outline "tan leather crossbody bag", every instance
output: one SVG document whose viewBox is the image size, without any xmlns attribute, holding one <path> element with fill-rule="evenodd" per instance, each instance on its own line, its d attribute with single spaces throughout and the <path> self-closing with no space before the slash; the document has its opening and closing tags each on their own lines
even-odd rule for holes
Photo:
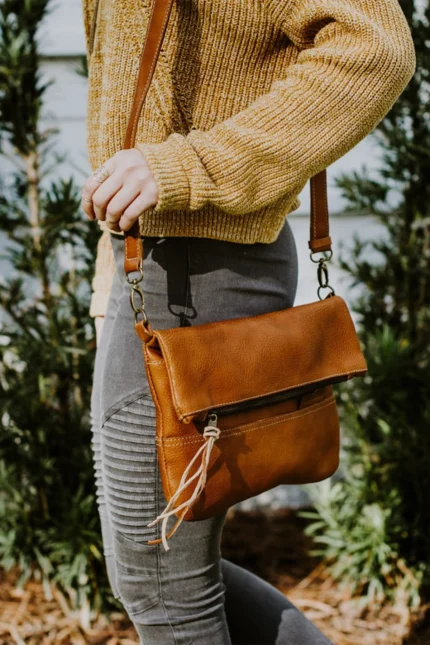
<svg viewBox="0 0 430 645">
<path fill-rule="evenodd" d="M 156 409 L 158 460 L 167 507 L 150 525 L 162 521 L 162 537 L 147 544 L 161 543 L 169 550 L 167 542 L 183 520 L 200 520 L 222 512 L 232 505 L 281 484 L 299 484 L 319 481 L 333 474 L 339 463 L 339 423 L 333 384 L 367 373 L 367 368 L 351 316 L 345 303 L 328 284 L 327 260 L 331 258 L 325 169 L 311 178 L 311 259 L 318 264 L 319 300 L 313 303 L 260 315 L 189 327 L 154 330 L 146 317 L 142 290 L 139 285 L 143 277 L 143 250 L 138 221 L 125 235 L 125 272 L 131 287 L 131 302 L 135 315 L 135 330 L 141 339 L 146 370 Z M 157 60 L 173 0 L 155 0 L 141 59 L 138 82 L 124 144 L 125 150 L 134 146 L 137 124 Z M 167 522 L 171 515 L 177 516 L 173 527 L 167 532 Z M 324 253 L 319 260 L 314 259 L 314 253 Z"/>
</svg>

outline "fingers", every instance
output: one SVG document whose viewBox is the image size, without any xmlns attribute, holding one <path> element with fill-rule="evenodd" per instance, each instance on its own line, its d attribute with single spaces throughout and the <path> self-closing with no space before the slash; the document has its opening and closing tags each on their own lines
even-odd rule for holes
<svg viewBox="0 0 430 645">
<path fill-rule="evenodd" d="M 96 216 L 95 210 L 93 204 L 93 196 L 96 191 L 101 185 L 101 184 L 92 174 L 84 184 L 82 192 L 82 200 L 81 204 L 84 211 L 89 218 L 93 220 Z M 116 163 L 113 156 L 104 165 L 109 174 L 112 175 L 115 169 Z"/>
<path fill-rule="evenodd" d="M 82 206 L 84 211 L 90 219 L 98 219 L 106 222 L 109 229 L 113 231 L 129 230 L 143 211 L 157 204 L 158 198 L 158 189 L 144 156 L 136 149 L 119 151 L 103 165 L 110 175 L 103 182 L 99 182 L 94 176 L 89 177 L 84 186 L 82 193 Z"/>
<path fill-rule="evenodd" d="M 106 220 L 106 211 L 111 201 L 123 186 L 124 182 L 123 174 L 117 170 L 101 184 L 99 183 L 93 193 L 92 198 L 93 207 L 95 215 L 98 219 L 102 221 Z"/>
<path fill-rule="evenodd" d="M 130 182 L 130 181 L 123 184 L 121 188 L 106 204 L 106 215 L 105 220 L 109 229 L 117 231 L 121 230 L 118 223 L 125 210 L 133 203 L 140 193 L 140 187 L 137 182 Z M 93 200 L 96 201 L 98 194 L 98 190 Z"/>
<path fill-rule="evenodd" d="M 142 212 L 154 205 L 154 195 L 149 187 L 148 190 L 140 193 L 128 207 L 124 211 L 119 221 L 120 230 L 125 231 L 129 230 L 137 219 L 138 219 Z"/>
<path fill-rule="evenodd" d="M 93 208 L 92 201 L 87 195 L 87 193 L 82 192 L 81 206 L 83 210 L 87 216 L 90 220 L 94 220 L 96 216 Z"/>
</svg>

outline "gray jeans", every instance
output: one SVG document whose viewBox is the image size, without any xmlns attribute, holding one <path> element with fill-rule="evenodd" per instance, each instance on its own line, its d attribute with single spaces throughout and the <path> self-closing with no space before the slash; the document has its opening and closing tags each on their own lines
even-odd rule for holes
<svg viewBox="0 0 430 645">
<path fill-rule="evenodd" d="M 123 238 L 112 233 L 116 270 L 96 359 L 91 405 L 95 474 L 107 569 L 114 596 L 121 600 L 144 645 L 269 645 L 327 645 L 328 641 L 304 615 L 277 590 L 260 578 L 221 557 L 220 543 L 225 513 L 202 521 L 182 523 L 171 540 L 169 552 L 164 551 L 162 544 L 148 545 L 146 540 L 159 537 L 161 523 L 146 527 L 166 506 L 158 468 L 155 439 L 155 410 L 146 378 L 141 343 L 134 330 L 128 287 L 123 270 Z M 202 238 L 144 238 L 144 287 L 147 314 L 154 328 L 177 327 L 258 314 L 293 306 L 297 282 L 297 253 L 291 230 L 287 221 L 277 241 L 271 244 L 244 245 Z"/>
</svg>

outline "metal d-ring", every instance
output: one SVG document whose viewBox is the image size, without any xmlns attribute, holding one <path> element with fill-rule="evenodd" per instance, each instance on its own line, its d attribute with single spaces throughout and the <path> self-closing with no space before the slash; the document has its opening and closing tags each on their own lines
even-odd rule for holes
<svg viewBox="0 0 430 645">
<path fill-rule="evenodd" d="M 333 253 L 332 249 L 328 250 L 330 251 L 323 251 L 325 252 L 319 251 L 311 251 L 310 254 L 310 258 L 312 262 L 317 263 L 321 262 L 321 260 L 325 261 L 329 261 L 332 259 Z M 317 253 L 324 253 L 324 254 L 324 258 L 314 259 L 313 256 L 315 254 Z M 328 253 L 330 254 L 327 257 L 325 254 Z"/>
<path fill-rule="evenodd" d="M 319 286 L 317 292 L 317 293 L 319 300 L 322 300 L 323 298 L 321 295 L 321 290 L 325 289 L 329 289 L 329 293 L 324 297 L 327 298 L 336 295 L 334 290 L 330 285 L 326 285 L 324 286 Z"/>
<path fill-rule="evenodd" d="M 143 279 L 143 271 L 142 267 L 138 267 L 140 268 L 137 270 L 139 273 L 139 277 L 137 278 L 131 278 L 129 277 L 130 273 L 135 273 L 135 271 L 131 272 L 126 274 L 126 280 L 130 285 L 134 285 L 142 281 Z"/>
</svg>

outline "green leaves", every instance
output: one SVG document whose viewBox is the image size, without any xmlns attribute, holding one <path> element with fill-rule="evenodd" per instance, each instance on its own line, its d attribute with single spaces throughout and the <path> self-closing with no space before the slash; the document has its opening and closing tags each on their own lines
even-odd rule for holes
<svg viewBox="0 0 430 645">
<path fill-rule="evenodd" d="M 312 536 L 315 542 L 320 548 L 312 550 L 311 554 L 322 556 L 329 562 L 332 576 L 338 580 L 340 587 L 350 596 L 361 596 L 369 607 L 381 606 L 388 598 L 394 601 L 401 588 L 402 598 L 406 588 L 409 604 L 416 605 L 419 601 L 419 589 L 421 582 L 421 576 L 418 570 L 408 572 L 407 585 L 404 574 L 404 563 L 399 556 L 399 530 L 393 529 L 393 522 L 398 500 L 390 500 L 390 504 L 384 507 L 376 502 L 367 504 L 363 500 L 363 487 L 351 478 L 347 477 L 346 481 L 330 484 L 326 482 L 310 487 L 316 510 L 314 513 L 304 512 L 298 514 L 312 520 L 305 530 L 306 534 Z"/>
<path fill-rule="evenodd" d="M 36 36 L 39 24 L 47 12 L 48 0 L 27 0 L 23 2 L 5 0 L 0 7 L 0 118 L 2 122 L 2 139 L 8 140 L 21 154 L 26 155 L 39 141 L 38 125 L 43 97 L 49 83 L 42 83 L 39 72 L 39 60 Z"/>
<path fill-rule="evenodd" d="M 18 565 L 22 581 L 33 575 L 43 581 L 46 594 L 50 595 L 53 583 L 63 590 L 72 605 L 100 607 L 109 597 L 102 553 L 102 545 L 94 486 L 89 415 L 95 345 L 93 321 L 89 316 L 90 282 L 93 275 L 98 231 L 81 213 L 79 191 L 73 179 L 49 181 L 49 170 L 59 157 L 53 155 L 50 143 L 53 133 L 40 129 L 40 112 L 46 86 L 40 82 L 39 61 L 36 36 L 39 22 L 46 14 L 47 3 L 40 0 L 5 1 L 0 5 L 0 137 L 8 143 L 8 157 L 14 173 L 4 177 L 0 200 L 0 226 L 7 241 L 2 260 L 7 260 L 7 275 L 0 280 L 0 564 L 5 569 Z"/>
</svg>

